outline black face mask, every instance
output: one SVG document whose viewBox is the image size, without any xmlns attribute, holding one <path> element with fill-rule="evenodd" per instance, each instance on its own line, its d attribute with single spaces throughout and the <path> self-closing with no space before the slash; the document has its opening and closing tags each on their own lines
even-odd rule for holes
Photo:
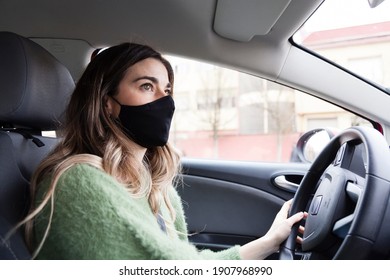
<svg viewBox="0 0 390 280">
<path fill-rule="evenodd" d="M 113 98 L 121 107 L 120 113 L 118 117 L 120 123 L 123 128 L 126 135 L 140 145 L 146 148 L 150 148 L 158 146 L 165 146 L 168 140 L 170 127 L 175 108 L 174 101 L 171 96 L 165 96 L 154 101 L 143 105 L 137 106 L 122 105 L 114 98 Z"/>
</svg>

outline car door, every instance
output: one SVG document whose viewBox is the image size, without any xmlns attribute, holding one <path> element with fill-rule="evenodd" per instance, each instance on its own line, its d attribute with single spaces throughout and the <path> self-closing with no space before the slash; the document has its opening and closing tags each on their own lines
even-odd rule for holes
<svg viewBox="0 0 390 280">
<path fill-rule="evenodd" d="M 183 159 L 183 174 L 177 189 L 183 201 L 190 237 L 190 241 L 200 248 L 206 248 L 214 250 L 219 250 L 238 244 L 242 245 L 265 234 L 269 228 L 276 214 L 285 201 L 292 198 L 298 185 L 308 168 L 308 164 L 296 163 L 262 163 L 254 162 Z"/>
<path fill-rule="evenodd" d="M 177 189 L 182 198 L 187 219 L 190 240 L 198 247 L 218 250 L 237 244 L 243 244 L 265 234 L 283 203 L 293 197 L 297 187 L 308 169 L 310 165 L 302 162 L 302 151 L 297 154 L 297 141 L 310 130 L 323 127 L 339 130 L 358 124 L 367 125 L 367 121 L 350 112 L 293 88 L 284 86 L 261 78 L 216 66 L 177 58 L 172 60 L 175 71 L 175 92 L 174 96 L 176 107 L 175 116 L 171 129 L 170 140 L 183 156 L 183 171 Z M 319 152 L 320 145 L 309 151 L 311 157 Z"/>
</svg>

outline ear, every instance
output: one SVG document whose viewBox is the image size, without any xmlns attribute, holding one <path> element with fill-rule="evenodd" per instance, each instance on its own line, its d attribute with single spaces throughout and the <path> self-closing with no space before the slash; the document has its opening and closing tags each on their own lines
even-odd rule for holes
<svg viewBox="0 0 390 280">
<path fill-rule="evenodd" d="M 114 107 L 113 100 L 108 96 L 104 96 L 103 99 L 103 103 L 105 108 L 109 114 L 109 115 L 113 115 L 114 113 Z"/>
</svg>

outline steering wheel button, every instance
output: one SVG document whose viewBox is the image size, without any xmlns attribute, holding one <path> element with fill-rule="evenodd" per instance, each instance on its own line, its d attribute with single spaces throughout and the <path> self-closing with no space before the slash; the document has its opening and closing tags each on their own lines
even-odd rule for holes
<svg viewBox="0 0 390 280">
<path fill-rule="evenodd" d="M 308 212 L 312 215 L 317 215 L 321 204 L 322 198 L 323 196 L 321 195 L 316 197 L 315 197 L 311 204 L 310 211 Z"/>
</svg>

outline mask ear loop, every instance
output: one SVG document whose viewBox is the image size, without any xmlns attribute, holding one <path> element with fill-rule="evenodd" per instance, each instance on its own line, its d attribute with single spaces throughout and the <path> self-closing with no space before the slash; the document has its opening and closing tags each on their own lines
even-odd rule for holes
<svg viewBox="0 0 390 280">
<path fill-rule="evenodd" d="M 115 102 L 121 106 L 123 105 L 117 100 L 117 99 L 112 96 L 110 96 Z"/>
</svg>

